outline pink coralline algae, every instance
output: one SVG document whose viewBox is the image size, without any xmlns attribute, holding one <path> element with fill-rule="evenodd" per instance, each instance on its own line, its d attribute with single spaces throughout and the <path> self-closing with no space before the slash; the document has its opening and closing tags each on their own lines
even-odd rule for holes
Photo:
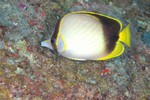
<svg viewBox="0 0 150 100">
<path fill-rule="evenodd" d="M 0 68 L 0 100 L 149 100 L 149 81 L 150 51 L 149 44 L 150 42 L 149 37 L 150 37 L 149 33 L 150 29 L 149 25 L 150 21 L 149 16 L 149 6 L 147 6 L 149 0 L 127 0 L 59 0 L 1 0 L 0 3 Z M 70 60 L 65 58 L 58 54 L 40 46 L 40 41 L 50 38 L 55 29 L 55 26 L 58 20 L 64 15 L 70 12 L 79 10 L 94 11 L 108 15 L 120 19 L 124 24 L 131 23 L 131 29 L 132 39 L 131 48 L 127 48 L 126 52 L 122 55 L 114 59 L 106 61 L 88 61 L 82 62 Z"/>
<path fill-rule="evenodd" d="M 19 3 L 18 6 L 19 9 L 22 10 L 26 10 L 27 6 L 23 3 Z"/>
</svg>

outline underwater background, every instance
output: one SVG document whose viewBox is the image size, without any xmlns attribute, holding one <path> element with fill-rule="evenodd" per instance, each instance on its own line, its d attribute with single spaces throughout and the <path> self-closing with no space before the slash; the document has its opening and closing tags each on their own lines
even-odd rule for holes
<svg viewBox="0 0 150 100">
<path fill-rule="evenodd" d="M 0 100 L 150 100 L 150 0 L 0 0 Z M 80 10 L 88 11 L 92 11 L 104 14 L 119 19 L 123 22 L 123 29 L 129 22 L 131 27 L 131 48 L 125 47 L 125 51 L 124 54 L 116 58 L 105 61 L 76 61 L 65 58 L 61 56 L 54 52 L 52 52 L 48 49 L 40 46 L 40 42 L 44 39 L 48 39 L 54 31 L 56 22 L 64 15 L 70 12 L 77 11 L 82 11 Z"/>
</svg>

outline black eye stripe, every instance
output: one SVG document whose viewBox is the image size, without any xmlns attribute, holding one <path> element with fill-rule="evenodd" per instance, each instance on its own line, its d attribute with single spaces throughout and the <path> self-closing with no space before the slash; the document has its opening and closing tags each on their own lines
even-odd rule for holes
<svg viewBox="0 0 150 100">
<path fill-rule="evenodd" d="M 51 43 L 55 43 L 55 39 L 52 38 L 51 41 Z"/>
</svg>

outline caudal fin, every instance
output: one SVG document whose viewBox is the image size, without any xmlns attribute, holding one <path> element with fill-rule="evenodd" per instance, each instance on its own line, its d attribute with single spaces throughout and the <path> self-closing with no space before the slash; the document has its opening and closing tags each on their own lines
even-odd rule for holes
<svg viewBox="0 0 150 100">
<path fill-rule="evenodd" d="M 130 33 L 130 24 L 129 24 L 124 28 L 125 29 L 121 31 L 119 35 L 119 41 L 123 42 L 124 43 L 128 46 L 130 47 L 131 36 Z"/>
</svg>

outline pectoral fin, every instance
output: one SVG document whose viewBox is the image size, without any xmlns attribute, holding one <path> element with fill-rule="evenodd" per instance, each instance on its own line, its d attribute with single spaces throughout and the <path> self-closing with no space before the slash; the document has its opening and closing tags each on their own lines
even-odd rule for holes
<svg viewBox="0 0 150 100">
<path fill-rule="evenodd" d="M 104 57 L 97 59 L 100 60 L 105 60 L 113 58 L 121 55 L 124 51 L 124 47 L 122 43 L 120 42 L 116 42 L 116 45 L 113 51 L 109 54 Z"/>
<path fill-rule="evenodd" d="M 64 36 L 63 35 L 59 35 L 58 37 L 58 41 L 56 43 L 57 47 L 57 51 L 60 53 L 65 51 L 67 48 Z"/>
</svg>

